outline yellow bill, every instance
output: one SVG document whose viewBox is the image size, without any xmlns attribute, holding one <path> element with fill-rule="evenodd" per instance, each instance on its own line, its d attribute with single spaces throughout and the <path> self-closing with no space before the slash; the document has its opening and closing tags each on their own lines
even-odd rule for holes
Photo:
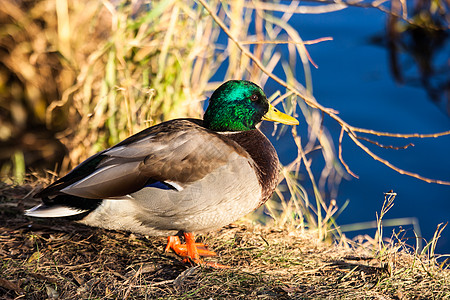
<svg viewBox="0 0 450 300">
<path fill-rule="evenodd" d="M 278 110 L 273 106 L 270 103 L 268 112 L 264 115 L 262 119 L 265 120 L 269 121 L 278 122 L 289 125 L 297 125 L 300 123 L 296 119 L 288 115 L 283 113 Z"/>
</svg>

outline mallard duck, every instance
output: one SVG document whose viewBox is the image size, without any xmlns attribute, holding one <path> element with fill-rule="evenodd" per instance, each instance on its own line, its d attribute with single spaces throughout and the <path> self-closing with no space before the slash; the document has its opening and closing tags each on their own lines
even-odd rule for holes
<svg viewBox="0 0 450 300">
<path fill-rule="evenodd" d="M 186 260 L 199 264 L 205 263 L 200 257 L 216 255 L 201 243 L 195 243 L 194 232 L 210 231 L 225 226 L 258 208 L 270 198 L 278 183 L 279 163 L 277 154 L 271 143 L 255 126 L 263 120 L 273 121 L 296 126 L 299 122 L 270 105 L 262 89 L 251 81 L 233 80 L 223 84 L 212 94 L 203 120 L 187 118 L 170 120 L 148 128 L 87 159 L 66 175 L 36 194 L 36 198 L 42 199 L 43 203 L 27 211 L 25 215 L 35 217 L 61 217 L 76 216 L 78 223 L 114 230 L 123 230 L 152 236 L 169 235 L 166 251 L 172 250 Z M 184 236 L 185 244 L 181 243 L 179 236 Z"/>
</svg>

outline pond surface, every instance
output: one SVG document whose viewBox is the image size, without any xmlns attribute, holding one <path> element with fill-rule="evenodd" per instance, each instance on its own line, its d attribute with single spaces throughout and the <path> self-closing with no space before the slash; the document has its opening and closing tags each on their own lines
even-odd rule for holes
<svg viewBox="0 0 450 300">
<path fill-rule="evenodd" d="M 371 42 L 375 36 L 383 36 L 387 15 L 375 9 L 348 8 L 342 11 L 319 15 L 295 15 L 290 23 L 297 29 L 304 40 L 330 36 L 335 40 L 314 45 L 307 46 L 310 54 L 319 68 L 312 71 L 315 98 L 323 105 L 338 110 L 342 119 L 354 126 L 381 131 L 397 133 L 434 133 L 450 130 L 450 120 L 446 113 L 446 109 L 432 102 L 425 91 L 421 86 L 401 85 L 395 82 L 390 71 L 389 58 L 387 49 Z M 398 194 L 393 206 L 384 219 L 407 218 L 417 218 L 422 235 L 428 241 L 432 238 L 438 224 L 450 221 L 450 186 L 427 183 L 396 172 L 374 160 L 359 148 L 348 138 L 344 138 L 343 149 L 343 156 L 352 171 L 359 175 L 359 179 L 342 180 L 337 200 L 340 207 L 348 198 L 351 202 L 336 222 L 340 225 L 376 220 L 375 213 L 380 211 L 384 198 L 383 193 L 392 190 Z M 383 144 L 402 146 L 411 142 L 416 145 L 405 150 L 380 149 L 365 142 L 374 152 L 400 168 L 431 178 L 450 181 L 450 136 L 425 139 L 395 139 L 379 138 L 371 137 Z M 280 141 L 273 140 L 283 162 L 287 163 L 294 153 L 294 148 L 282 138 Z M 443 233 L 437 246 L 436 253 L 450 253 L 450 226 Z M 324 123 L 335 139 L 336 146 L 341 127 L 327 117 Z M 447 40 L 446 50 L 440 59 L 449 64 L 450 45 Z M 374 230 L 350 232 L 346 236 L 364 233 L 374 235 Z M 410 225 L 405 225 L 407 238 L 414 236 Z M 278 87 L 265 86 L 269 95 Z M 386 236 L 390 236 L 393 227 L 385 229 Z M 303 74 L 300 65 L 297 74 Z"/>
</svg>

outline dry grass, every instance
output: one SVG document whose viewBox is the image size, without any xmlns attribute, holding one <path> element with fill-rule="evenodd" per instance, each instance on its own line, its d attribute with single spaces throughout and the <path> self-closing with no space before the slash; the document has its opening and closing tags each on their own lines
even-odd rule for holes
<svg viewBox="0 0 450 300">
<path fill-rule="evenodd" d="M 133 234 L 92 228 L 61 220 L 39 222 L 23 217 L 22 208 L 31 206 L 35 200 L 23 200 L 24 196 L 31 190 L 30 186 L 14 187 L 2 186 L 0 208 L 0 299 L 24 299 L 78 299 L 82 298 L 107 299 L 115 298 L 140 299 L 203 299 L 207 298 L 236 299 L 450 299 L 450 270 L 423 255 L 408 253 L 406 249 L 394 244 L 382 254 L 357 244 L 335 245 L 320 242 L 311 232 L 286 228 L 274 228 L 246 225 L 231 225 L 217 232 L 207 234 L 199 237 L 218 253 L 218 257 L 209 259 L 231 266 L 229 270 L 218 270 L 184 265 L 176 255 L 163 253 L 165 238 L 140 237 Z"/>
<path fill-rule="evenodd" d="M 215 42 L 218 32 L 213 25 L 213 21 L 204 14 L 198 6 L 186 5 L 180 1 L 153 1 L 151 5 L 142 2 L 130 4 L 111 3 L 106 1 L 45 1 L 8 2 L 0 8 L 0 23 L 4 29 L 0 33 L 0 67 L 3 74 L 0 78 L 0 104 L 8 114 L 1 116 L 4 122 L 0 127 L 0 142 L 14 139 L 38 127 L 43 131 L 50 130 L 69 151 L 59 167 L 65 173 L 89 156 L 120 141 L 131 134 L 161 121 L 178 117 L 199 117 L 202 113 L 202 101 L 209 80 L 222 60 L 215 53 L 215 47 L 209 47 Z M 23 156 L 25 164 L 17 164 L 17 159 L 6 160 L 8 152 L 2 154 L 3 174 L 22 173 L 34 166 L 24 145 L 28 141 L 19 138 L 18 148 L 9 151 Z M 51 148 L 45 152 L 49 161 Z"/>
</svg>

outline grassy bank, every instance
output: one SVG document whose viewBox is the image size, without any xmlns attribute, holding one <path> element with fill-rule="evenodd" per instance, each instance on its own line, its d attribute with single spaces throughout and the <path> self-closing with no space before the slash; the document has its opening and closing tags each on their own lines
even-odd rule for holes
<svg viewBox="0 0 450 300">
<path fill-rule="evenodd" d="M 32 206 L 37 201 L 22 199 L 32 188 L 22 187 L 2 187 L 0 195 L 0 299 L 111 299 L 115 298 L 132 299 L 350 299 L 450 299 L 450 270 L 443 265 L 438 265 L 433 258 L 415 253 L 402 245 L 393 244 L 381 252 L 357 243 L 334 244 L 319 241 L 315 233 L 291 228 L 264 227 L 243 223 L 228 226 L 219 231 L 198 236 L 220 255 L 209 259 L 232 267 L 224 270 L 196 267 L 184 264 L 173 254 L 164 252 L 166 238 L 156 238 L 92 228 L 66 221 L 48 220 L 41 222 L 25 218 L 22 213 L 23 209 Z"/>
</svg>

